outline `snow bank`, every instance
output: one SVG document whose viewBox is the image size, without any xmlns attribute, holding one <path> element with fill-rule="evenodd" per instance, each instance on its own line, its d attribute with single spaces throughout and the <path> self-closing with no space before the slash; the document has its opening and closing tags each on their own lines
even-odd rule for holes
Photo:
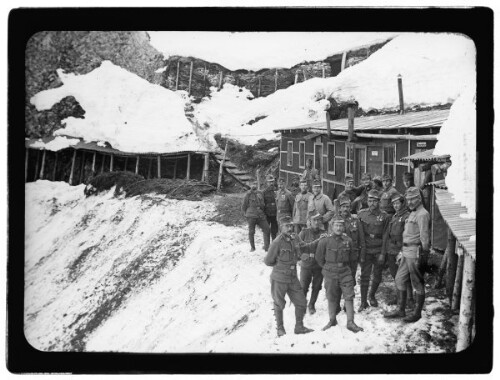
<svg viewBox="0 0 500 380">
<path fill-rule="evenodd" d="M 434 150 L 434 154 L 450 154 L 452 163 L 447 172 L 446 180 L 446 184 L 450 193 L 452 193 L 455 199 L 467 208 L 468 213 L 460 217 L 476 218 L 476 165 L 476 91 L 475 82 L 471 86 L 467 87 L 451 107 L 449 117 L 440 130 L 437 143 Z"/>
<path fill-rule="evenodd" d="M 52 151 L 58 151 L 69 147 L 76 144 L 81 140 L 75 139 L 67 138 L 63 136 L 58 136 L 48 143 L 44 143 L 41 139 L 31 144 L 31 147 L 36 148 L 41 148 Z"/>
<path fill-rule="evenodd" d="M 466 85 L 475 82 L 475 46 L 471 40 L 460 35 L 446 34 L 405 34 L 395 38 L 367 59 L 331 78 L 314 78 L 278 91 L 264 98 L 252 99 L 248 91 L 228 84 L 219 92 L 212 92 L 212 97 L 195 106 L 195 114 L 200 124 L 207 123 L 211 126 L 211 132 L 228 134 L 247 144 L 252 144 L 262 137 L 271 138 L 273 129 L 290 127 L 325 120 L 324 110 L 330 105 L 326 99 L 333 98 L 338 101 L 356 100 L 365 111 L 376 109 L 392 110 L 399 108 L 397 76 L 402 74 L 405 106 L 410 107 L 418 105 L 427 106 L 450 103 L 456 99 Z"/>
<path fill-rule="evenodd" d="M 207 150 L 205 143 L 196 135 L 196 131 L 185 115 L 184 109 L 186 101 L 176 93 L 147 81 L 128 71 L 113 64 L 109 61 L 104 61 L 100 67 L 85 75 L 66 74 L 60 68 L 57 72 L 64 85 L 58 88 L 42 91 L 31 98 L 31 102 L 39 110 L 47 110 L 66 96 L 74 96 L 85 111 L 84 118 L 69 117 L 63 120 L 66 127 L 55 132 L 56 134 L 82 138 L 87 141 L 107 141 L 116 149 L 129 152 L 154 152 L 163 153 L 190 150 Z"/>
</svg>

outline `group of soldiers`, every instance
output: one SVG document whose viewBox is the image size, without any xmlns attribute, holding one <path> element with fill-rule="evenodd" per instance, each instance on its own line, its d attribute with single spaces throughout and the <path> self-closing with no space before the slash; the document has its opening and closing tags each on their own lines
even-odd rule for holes
<svg viewBox="0 0 500 380">
<path fill-rule="evenodd" d="M 322 190 L 321 181 L 316 174 L 312 179 L 305 174 L 288 190 L 284 178 L 278 178 L 278 189 L 274 187 L 275 180 L 273 176 L 267 176 L 267 187 L 261 192 L 254 182 L 245 196 L 242 209 L 248 221 L 251 251 L 255 250 L 254 238 L 256 225 L 260 226 L 264 235 L 265 264 L 273 267 L 271 278 L 271 289 L 278 337 L 284 335 L 283 313 L 286 293 L 294 305 L 296 319 L 295 334 L 303 334 L 314 331 L 304 326 L 303 320 L 307 310 L 312 314 L 316 313 L 315 304 L 323 282 L 328 303 L 329 319 L 323 331 L 337 324 L 336 316 L 343 309 L 347 314 L 347 329 L 356 333 L 364 330 L 354 323 L 354 301 L 357 267 L 361 267 L 359 312 L 371 307 L 378 307 L 376 295 L 386 264 L 395 281 L 397 296 L 389 303 L 398 305 L 397 310 L 383 314 L 387 318 L 402 318 L 406 322 L 414 322 L 420 319 L 425 296 L 423 271 L 430 248 L 430 215 L 424 207 L 422 193 L 415 185 L 412 173 L 405 173 L 403 179 L 406 189 L 405 194 L 400 194 L 393 186 L 390 175 L 381 176 L 381 187 L 366 173 L 362 178 L 362 184 L 355 188 L 353 176 L 347 175 L 345 179 L 345 189 L 333 202 Z M 414 309 L 410 315 L 406 316 L 406 305 Z M 311 295 L 308 304 L 306 299 L 311 286 Z M 300 262 L 300 281 L 296 266 Z M 342 295 L 344 299 L 343 308 L 339 305 Z M 412 299 L 414 289 L 416 294 L 416 300 Z"/>
</svg>

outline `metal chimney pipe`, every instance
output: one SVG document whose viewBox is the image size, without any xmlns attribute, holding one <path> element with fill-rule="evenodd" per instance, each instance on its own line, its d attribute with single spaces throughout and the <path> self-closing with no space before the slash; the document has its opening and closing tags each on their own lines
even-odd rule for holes
<svg viewBox="0 0 500 380">
<path fill-rule="evenodd" d="M 404 114 L 405 113 L 404 106 L 403 91 L 402 82 L 402 78 L 401 74 L 398 74 L 397 80 L 398 82 L 399 101 L 400 110 L 400 114 Z"/>
</svg>

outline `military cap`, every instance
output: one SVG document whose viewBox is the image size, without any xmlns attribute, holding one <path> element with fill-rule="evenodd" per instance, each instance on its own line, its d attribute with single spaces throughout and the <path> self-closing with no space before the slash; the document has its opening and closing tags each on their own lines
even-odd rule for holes
<svg viewBox="0 0 500 380">
<path fill-rule="evenodd" d="M 292 217 L 287 215 L 286 215 L 282 217 L 281 217 L 279 221 L 280 225 L 293 224 Z"/>
<path fill-rule="evenodd" d="M 382 180 L 380 176 L 374 176 L 373 178 L 373 182 L 377 183 L 378 185 L 382 185 Z"/>
<path fill-rule="evenodd" d="M 403 202 L 404 200 L 404 196 L 402 194 L 398 193 L 394 193 L 391 198 L 391 203 L 396 201 L 400 201 Z"/>
<path fill-rule="evenodd" d="M 379 200 L 380 198 L 379 192 L 375 189 L 373 189 L 368 192 L 368 198 L 374 198 Z"/>
<path fill-rule="evenodd" d="M 370 179 L 371 181 L 371 175 L 368 173 L 363 173 L 361 178 L 362 180 L 366 179 Z"/>
<path fill-rule="evenodd" d="M 392 177 L 388 174 L 384 174 L 381 179 L 383 181 L 389 180 L 392 181 Z"/>
<path fill-rule="evenodd" d="M 322 186 L 321 182 L 322 181 L 317 179 L 313 181 L 313 186 L 317 186 L 321 187 Z"/>
<path fill-rule="evenodd" d="M 419 190 L 417 187 L 409 187 L 406 191 L 405 196 L 407 199 L 411 199 L 416 198 L 416 197 L 421 198 Z"/>
<path fill-rule="evenodd" d="M 283 177 L 279 177 L 278 182 L 286 182 L 285 178 Z"/>
<path fill-rule="evenodd" d="M 303 177 L 300 178 L 300 183 L 307 183 L 307 179 Z"/>
<path fill-rule="evenodd" d="M 341 216 L 337 215 L 335 215 L 332 219 L 331 221 L 332 225 L 335 224 L 344 224 L 344 220 Z"/>
<path fill-rule="evenodd" d="M 350 204 L 351 202 L 349 198 L 347 197 L 341 197 L 337 200 L 339 201 L 339 205 L 341 206 L 345 204 L 351 205 Z"/>
<path fill-rule="evenodd" d="M 413 180 L 414 178 L 414 177 L 413 173 L 406 172 L 403 174 L 403 178 L 406 180 Z"/>
<path fill-rule="evenodd" d="M 266 180 L 269 181 L 274 181 L 275 179 L 276 178 L 272 175 L 270 174 L 266 176 Z"/>
<path fill-rule="evenodd" d="M 354 181 L 354 177 L 351 175 L 349 174 L 345 176 L 345 182 L 352 181 Z"/>
<path fill-rule="evenodd" d="M 318 219 L 322 218 L 322 215 L 320 213 L 316 212 L 315 214 L 310 216 L 309 218 L 312 220 L 314 219 Z"/>
</svg>

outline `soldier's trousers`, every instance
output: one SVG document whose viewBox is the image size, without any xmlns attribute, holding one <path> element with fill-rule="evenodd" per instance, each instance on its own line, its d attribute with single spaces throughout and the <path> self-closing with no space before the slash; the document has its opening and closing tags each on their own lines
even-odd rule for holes
<svg viewBox="0 0 500 380">
<path fill-rule="evenodd" d="M 410 281 L 412 286 L 417 294 L 421 295 L 425 294 L 424 278 L 422 273 L 418 270 L 418 262 L 417 258 L 410 258 L 403 256 L 402 258 L 396 275 L 395 282 L 398 290 L 405 291 L 407 286 L 407 282 Z"/>
<path fill-rule="evenodd" d="M 369 254 L 367 253 L 365 257 L 365 262 L 361 264 L 361 280 L 360 278 L 361 287 L 368 287 L 370 282 L 370 277 L 373 273 L 372 279 L 373 283 L 379 284 L 382 279 L 383 265 L 378 264 L 377 259 L 377 254 Z"/>
<path fill-rule="evenodd" d="M 354 285 L 356 285 L 356 275 L 358 264 L 358 260 L 351 260 L 349 263 L 349 268 L 350 266 L 352 276 L 354 281 Z"/>
<path fill-rule="evenodd" d="M 269 225 L 265 219 L 257 218 L 247 218 L 249 227 L 249 238 L 250 244 L 252 248 L 255 248 L 254 238 L 255 234 L 255 226 L 258 225 L 262 229 L 264 238 L 264 247 L 266 251 L 269 247 L 270 243 L 269 229 Z"/>
<path fill-rule="evenodd" d="M 322 283 L 323 281 L 322 268 L 316 265 L 309 267 L 301 267 L 300 276 L 300 282 L 305 296 L 307 297 L 308 291 L 312 281 L 312 288 L 311 286 L 312 295 L 317 295 L 321 289 Z"/>
<path fill-rule="evenodd" d="M 274 304 L 275 309 L 279 310 L 283 310 L 286 303 L 285 299 L 285 295 L 288 294 L 290 300 L 295 307 L 305 309 L 307 305 L 307 301 L 298 278 L 295 277 L 291 283 L 280 282 L 271 279 L 271 293 Z"/>
<path fill-rule="evenodd" d="M 353 300 L 355 296 L 354 289 L 354 280 L 352 276 L 350 267 L 347 265 L 327 271 L 326 269 L 323 269 L 324 282 L 326 295 L 327 300 L 331 302 L 339 302 L 342 295 L 344 296 L 344 300 L 347 301 Z"/>
<path fill-rule="evenodd" d="M 266 216 L 267 221 L 270 228 L 270 239 L 271 243 L 276 237 L 278 232 L 278 226 L 277 217 L 274 215 L 270 216 Z"/>
<path fill-rule="evenodd" d="M 387 255 L 387 264 L 391 275 L 395 280 L 398 269 L 398 265 L 396 262 L 397 255 L 393 254 L 389 252 Z"/>
</svg>

